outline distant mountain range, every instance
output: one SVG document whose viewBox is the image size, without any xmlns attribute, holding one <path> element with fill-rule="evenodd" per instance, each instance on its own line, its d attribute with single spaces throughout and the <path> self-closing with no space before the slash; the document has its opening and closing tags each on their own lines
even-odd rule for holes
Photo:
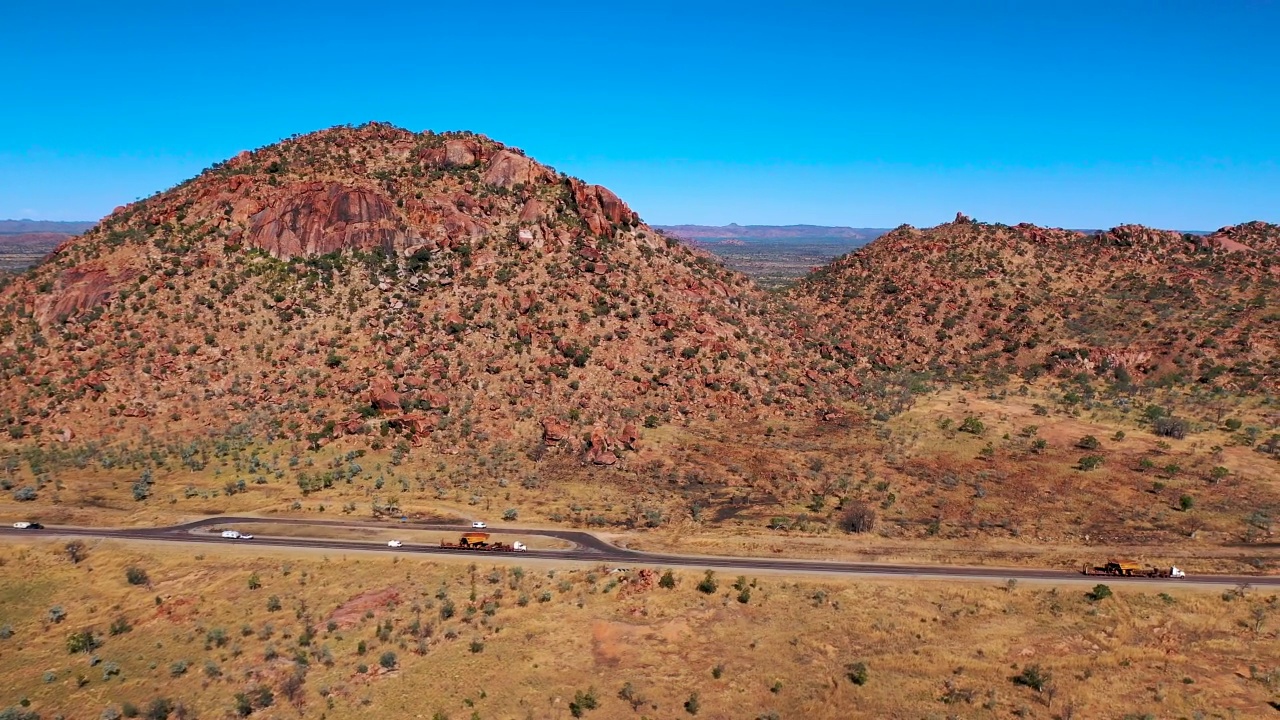
<svg viewBox="0 0 1280 720">
<path fill-rule="evenodd" d="M 807 225 L 803 224 L 779 226 L 763 225 L 740 225 L 733 223 L 723 226 L 687 225 L 657 225 L 653 227 L 673 236 L 688 240 L 766 240 L 770 241 L 789 240 L 841 239 L 870 241 L 886 233 L 890 229 Z"/>
<path fill-rule="evenodd" d="M 0 274 L 21 271 L 36 264 L 61 243 L 95 226 L 97 222 L 66 222 L 23 219 L 21 220 L 0 220 Z"/>
<path fill-rule="evenodd" d="M 81 234 L 96 225 L 96 221 L 68 221 L 70 222 L 22 219 L 20 220 L 0 220 L 0 235 L 9 235 L 35 233 L 55 233 L 68 236 Z"/>
</svg>

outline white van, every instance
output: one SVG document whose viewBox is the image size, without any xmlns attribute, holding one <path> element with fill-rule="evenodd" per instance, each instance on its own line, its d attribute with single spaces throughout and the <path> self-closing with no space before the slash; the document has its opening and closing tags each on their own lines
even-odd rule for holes
<svg viewBox="0 0 1280 720">
<path fill-rule="evenodd" d="M 234 530 L 226 530 L 221 533 L 222 538 L 233 539 L 241 539 L 248 540 L 254 537 L 250 534 L 242 534 Z"/>
</svg>

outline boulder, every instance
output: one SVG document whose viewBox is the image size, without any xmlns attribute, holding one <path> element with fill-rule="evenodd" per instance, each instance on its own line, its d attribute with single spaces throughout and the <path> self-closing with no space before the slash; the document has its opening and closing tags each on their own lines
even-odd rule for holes
<svg viewBox="0 0 1280 720">
<path fill-rule="evenodd" d="M 601 425 L 597 425 L 593 428 L 590 440 L 590 446 L 587 453 L 587 460 L 594 464 L 608 466 L 615 464 L 618 460 L 617 456 L 610 449 L 610 442 L 605 428 Z"/>
<path fill-rule="evenodd" d="M 379 411 L 396 411 L 400 409 L 400 401 L 399 394 L 395 391 L 391 381 L 384 378 L 377 378 L 371 384 L 368 396 L 370 404 Z"/>
<path fill-rule="evenodd" d="M 542 419 L 541 423 L 543 431 L 543 439 L 545 443 L 552 444 L 560 442 L 566 439 L 569 435 L 571 429 L 568 423 L 554 417 L 549 416 Z"/>
<path fill-rule="evenodd" d="M 532 160 L 520 154 L 505 149 L 493 155 L 483 179 L 486 184 L 503 187 L 509 189 L 518 184 L 529 184 L 537 180 L 548 180 L 549 176 L 547 170 Z"/>
</svg>

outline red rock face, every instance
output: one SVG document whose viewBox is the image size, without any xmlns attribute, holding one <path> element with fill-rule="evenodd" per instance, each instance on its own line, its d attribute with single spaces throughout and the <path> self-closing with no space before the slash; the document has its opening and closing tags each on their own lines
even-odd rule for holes
<svg viewBox="0 0 1280 720">
<path fill-rule="evenodd" d="M 138 273 L 130 271 L 113 276 L 106 268 L 95 265 L 83 265 L 64 270 L 55 282 L 52 295 L 38 297 L 35 312 L 37 320 L 44 326 L 64 321 L 73 316 L 90 311 L 113 297 L 119 285 L 132 280 Z"/>
<path fill-rule="evenodd" d="M 606 188 L 596 185 L 590 185 L 571 178 L 570 186 L 582 220 L 594 234 L 601 236 L 612 234 L 612 224 L 625 222 L 632 223 L 637 222 L 638 218 L 623 201 Z"/>
<path fill-rule="evenodd" d="M 509 150 L 502 150 L 494 155 L 484 177 L 484 181 L 488 184 L 504 187 L 509 189 L 518 184 L 529 184 L 536 181 L 547 180 L 550 176 L 546 169 L 525 156 L 513 152 Z"/>
<path fill-rule="evenodd" d="M 369 250 L 378 248 L 393 251 L 406 245 L 406 235 L 393 203 L 385 197 L 368 190 L 346 187 L 337 183 L 315 183 L 299 184 L 286 192 L 282 198 L 253 216 L 248 238 L 248 245 L 267 251 L 276 258 L 306 257 L 326 254 L 345 249 Z"/>
</svg>

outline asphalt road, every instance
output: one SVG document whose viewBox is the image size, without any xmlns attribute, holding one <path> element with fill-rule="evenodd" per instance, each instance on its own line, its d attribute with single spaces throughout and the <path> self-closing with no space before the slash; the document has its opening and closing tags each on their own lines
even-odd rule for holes
<svg viewBox="0 0 1280 720">
<path fill-rule="evenodd" d="M 1050 581 L 1093 581 L 1075 571 L 1047 569 L 864 563 L 749 557 L 705 556 L 648 553 L 620 548 L 586 531 L 520 528 L 502 526 L 489 531 L 506 535 L 541 536 L 559 539 L 574 544 L 570 550 L 528 550 L 518 554 L 448 549 L 433 545 L 405 543 L 400 549 L 369 541 L 312 538 L 256 536 L 251 540 L 233 540 L 220 537 L 219 530 L 230 529 L 252 532 L 252 524 L 346 527 L 358 527 L 386 530 L 397 529 L 459 533 L 471 530 L 469 524 L 456 524 L 390 521 L 374 522 L 218 516 L 169 527 L 115 529 L 49 526 L 42 530 L 23 530 L 0 526 L 0 536 L 32 538 L 46 536 L 195 543 L 233 543 L 237 545 L 346 551 L 376 551 L 409 554 L 440 554 L 598 562 L 603 564 L 828 574 L 970 579 L 1001 582 L 1010 579 Z M 1225 585 L 1280 586 L 1280 576 L 1224 575 L 1198 575 L 1180 579 L 1103 577 L 1107 583 L 1172 583 L 1199 585 Z"/>
</svg>

